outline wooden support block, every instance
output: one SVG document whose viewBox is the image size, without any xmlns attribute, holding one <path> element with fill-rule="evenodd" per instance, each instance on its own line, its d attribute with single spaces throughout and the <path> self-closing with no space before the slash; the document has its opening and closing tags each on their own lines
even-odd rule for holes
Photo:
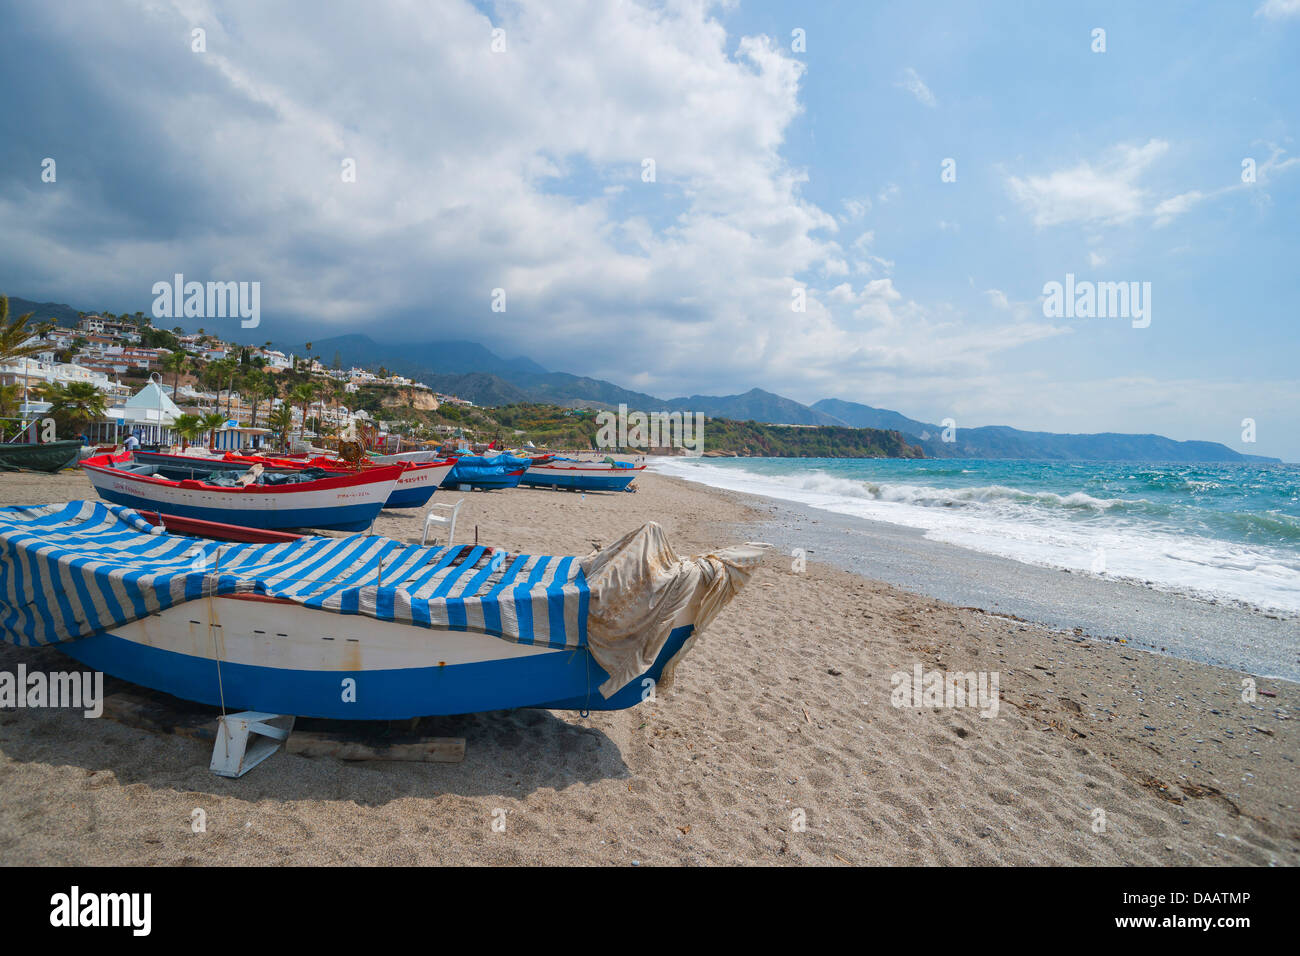
<svg viewBox="0 0 1300 956">
<path fill-rule="evenodd" d="M 210 766 L 211 772 L 226 777 L 240 777 L 278 751 L 291 733 L 295 719 L 292 715 L 280 715 L 262 712 L 245 711 L 221 717 L 218 722 L 218 730 Z"/>
</svg>

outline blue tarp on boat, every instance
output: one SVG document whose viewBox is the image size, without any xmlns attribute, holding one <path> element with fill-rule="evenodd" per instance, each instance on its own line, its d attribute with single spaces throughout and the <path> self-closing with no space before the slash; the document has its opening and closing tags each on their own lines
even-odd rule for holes
<svg viewBox="0 0 1300 956">
<path fill-rule="evenodd" d="M 491 457 L 477 456 L 461 456 L 440 484 L 445 487 L 460 485 L 491 487 L 513 487 L 519 483 L 519 476 L 511 477 L 506 473 L 526 468 L 532 463 L 530 459 L 520 458 L 506 454 Z"/>
<path fill-rule="evenodd" d="M 131 509 L 99 502 L 75 501 L 66 504 L 0 508 L 0 639 L 28 646 L 72 640 L 114 628 L 177 604 L 220 594 L 255 593 L 287 599 L 308 607 L 420 626 L 484 632 L 515 642 L 562 648 L 586 646 L 589 590 L 577 558 L 490 553 L 486 547 L 429 548 L 374 536 L 311 537 L 275 544 L 235 544 L 166 534 Z"/>
</svg>

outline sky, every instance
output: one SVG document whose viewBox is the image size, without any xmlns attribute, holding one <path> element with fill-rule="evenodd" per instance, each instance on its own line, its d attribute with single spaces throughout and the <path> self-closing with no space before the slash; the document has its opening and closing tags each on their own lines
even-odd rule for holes
<svg viewBox="0 0 1300 956">
<path fill-rule="evenodd" d="M 246 333 L 229 317 L 179 323 L 247 341 L 293 342 L 358 331 L 385 342 L 460 339 L 663 397 L 767 389 L 803 402 L 832 397 L 898 410 L 921 420 L 1071 432 L 1120 431 L 1220 441 L 1240 451 L 1300 460 L 1300 142 L 1300 0 L 1229 3 L 822 3 L 588 2 L 285 4 L 193 1 L 0 3 L 0 292 L 87 309 L 150 313 L 159 280 L 260 282 L 261 326 Z M 1048 314 L 1045 293 L 1071 275 L 1076 283 L 1137 283 L 1146 317 Z"/>
</svg>

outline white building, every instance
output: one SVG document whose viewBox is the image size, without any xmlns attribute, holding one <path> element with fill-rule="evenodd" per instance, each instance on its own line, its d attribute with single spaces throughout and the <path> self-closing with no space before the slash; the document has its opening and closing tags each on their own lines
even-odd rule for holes
<svg viewBox="0 0 1300 956">
<path fill-rule="evenodd" d="M 135 433 L 143 445 L 157 445 L 170 444 L 173 439 L 170 427 L 182 413 L 164 389 L 154 382 L 150 382 L 124 402 L 107 410 L 105 420 L 91 425 L 88 431 L 91 444 L 123 441 L 127 435 Z"/>
<path fill-rule="evenodd" d="M 0 385 L 27 385 L 33 389 L 41 384 L 66 384 L 74 382 L 89 382 L 104 392 L 112 392 L 122 388 L 104 373 L 81 365 L 40 360 L 48 355 L 52 359 L 52 353 L 42 353 L 41 358 L 26 357 L 13 360 L 0 366 Z"/>
</svg>

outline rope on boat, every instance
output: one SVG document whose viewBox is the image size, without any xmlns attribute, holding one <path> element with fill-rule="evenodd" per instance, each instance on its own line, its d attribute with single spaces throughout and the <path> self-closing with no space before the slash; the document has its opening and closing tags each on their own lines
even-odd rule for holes
<svg viewBox="0 0 1300 956">
<path fill-rule="evenodd" d="M 214 626 L 214 592 L 219 582 L 219 567 L 222 549 L 220 545 L 216 548 L 213 575 L 218 579 L 208 591 L 207 598 L 209 617 L 208 625 L 213 644 L 214 658 L 216 662 L 220 704 L 223 721 L 227 715 L 224 694 L 221 665 L 221 655 Z"/>
<path fill-rule="evenodd" d="M 587 720 L 590 716 L 591 677 L 590 672 L 592 657 L 589 650 L 585 651 L 586 657 L 586 698 L 584 707 L 580 712 L 580 717 Z"/>
</svg>

